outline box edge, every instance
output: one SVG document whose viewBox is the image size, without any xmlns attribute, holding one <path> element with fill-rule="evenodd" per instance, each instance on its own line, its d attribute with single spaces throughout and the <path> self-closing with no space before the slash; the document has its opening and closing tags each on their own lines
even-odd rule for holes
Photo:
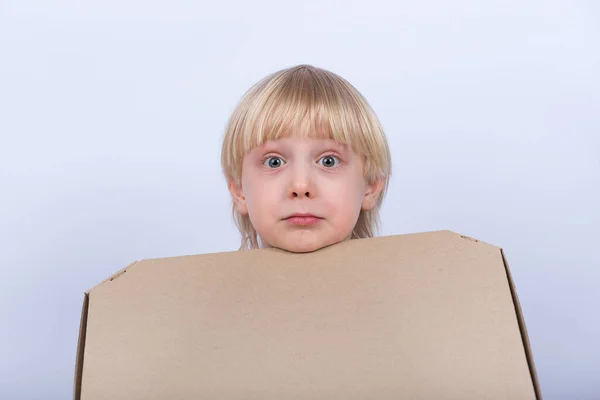
<svg viewBox="0 0 600 400">
<path fill-rule="evenodd" d="M 510 289 L 521 336 L 532 382 L 535 394 L 537 400 L 542 400 L 542 395 L 535 366 L 532 352 L 524 318 L 512 276 L 504 251 L 501 247 L 500 251 Z"/>
<path fill-rule="evenodd" d="M 87 329 L 87 320 L 89 305 L 89 293 L 85 292 L 84 297 L 80 322 L 80 326 L 77 347 L 74 378 L 73 395 L 73 400 L 80 400 L 81 396 L 81 389 L 83 368 L 85 344 Z"/>
</svg>

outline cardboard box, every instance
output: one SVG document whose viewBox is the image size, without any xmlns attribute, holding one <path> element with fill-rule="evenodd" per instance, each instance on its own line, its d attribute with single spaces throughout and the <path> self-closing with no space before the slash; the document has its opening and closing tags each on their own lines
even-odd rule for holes
<svg viewBox="0 0 600 400">
<path fill-rule="evenodd" d="M 245 399 L 277 400 L 308 399 L 541 399 L 523 318 L 502 249 L 449 231 L 440 231 L 345 241 L 312 253 L 295 254 L 275 249 L 265 249 L 146 260 L 133 263 L 86 293 L 84 298 L 75 379 L 75 399 L 91 400 L 104 399 Z"/>
</svg>

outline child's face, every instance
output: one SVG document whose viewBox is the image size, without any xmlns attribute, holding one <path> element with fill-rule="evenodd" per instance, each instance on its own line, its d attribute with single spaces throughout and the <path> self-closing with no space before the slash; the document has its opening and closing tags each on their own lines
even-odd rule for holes
<svg viewBox="0 0 600 400">
<path fill-rule="evenodd" d="M 247 215 L 262 241 L 269 246 L 295 252 L 309 252 L 342 241 L 350 237 L 361 211 L 372 209 L 382 188 L 381 180 L 367 185 L 363 175 L 363 159 L 346 146 L 329 139 L 284 138 L 274 141 L 269 141 L 249 152 L 243 160 L 241 186 L 230 183 L 229 188 L 239 213 Z"/>
</svg>

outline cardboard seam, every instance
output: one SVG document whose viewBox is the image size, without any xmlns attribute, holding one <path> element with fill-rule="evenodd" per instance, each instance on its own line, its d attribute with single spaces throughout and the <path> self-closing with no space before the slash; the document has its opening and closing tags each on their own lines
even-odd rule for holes
<svg viewBox="0 0 600 400">
<path fill-rule="evenodd" d="M 472 238 L 468 236 L 462 235 L 460 235 L 461 238 L 479 243 L 479 240 Z"/>
<path fill-rule="evenodd" d="M 445 231 L 440 231 L 438 232 L 443 232 L 451 234 L 457 236 L 462 239 L 479 244 L 481 244 L 491 246 L 495 248 L 499 248 L 499 247 L 487 242 L 465 235 L 448 230 L 443 230 Z"/>
<path fill-rule="evenodd" d="M 119 271 L 115 273 L 108 278 L 102 281 L 89 290 L 88 293 L 92 292 L 95 288 L 99 287 L 108 282 L 111 282 L 119 278 L 131 268 L 135 265 L 139 263 L 141 261 L 134 261 L 123 268 Z"/>
<path fill-rule="evenodd" d="M 534 363 L 533 357 L 524 319 L 512 277 L 503 249 L 500 249 L 500 251 L 510 289 L 514 307 L 522 340 L 528 366 L 535 394 L 537 400 L 542 400 L 542 396 Z"/>
</svg>

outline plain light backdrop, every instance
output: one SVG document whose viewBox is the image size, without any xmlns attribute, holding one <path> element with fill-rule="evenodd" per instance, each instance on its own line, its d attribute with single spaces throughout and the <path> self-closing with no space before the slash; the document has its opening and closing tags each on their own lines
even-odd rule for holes
<svg viewBox="0 0 600 400">
<path fill-rule="evenodd" d="M 82 293 L 132 261 L 145 258 L 235 250 L 240 240 L 231 219 L 229 199 L 219 165 L 220 142 L 228 116 L 245 90 L 268 73 L 303 62 L 334 71 L 349 80 L 366 96 L 384 125 L 392 149 L 393 176 L 382 214 L 383 235 L 449 229 L 505 248 L 525 316 L 543 393 L 546 399 L 600 399 L 600 140 L 600 6 L 595 1 L 301 1 L 171 1 L 111 0 L 81 2 L 73 0 L 0 0 L 0 399 L 65 399 L 71 396 Z"/>
</svg>

